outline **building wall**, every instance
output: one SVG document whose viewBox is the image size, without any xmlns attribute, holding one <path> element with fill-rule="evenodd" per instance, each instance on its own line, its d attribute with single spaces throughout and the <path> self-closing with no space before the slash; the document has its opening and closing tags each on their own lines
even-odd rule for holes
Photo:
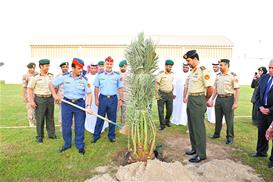
<svg viewBox="0 0 273 182">
<path fill-rule="evenodd" d="M 31 55 L 32 59 L 38 59 L 43 57 L 52 58 L 69 58 L 76 57 L 85 58 L 102 59 L 108 56 L 112 56 L 114 58 L 123 58 L 124 56 L 125 50 L 127 46 L 88 46 L 84 45 L 84 46 L 78 45 L 80 46 L 31 46 Z M 200 59 L 218 59 L 223 58 L 232 59 L 232 47 L 222 47 L 216 46 L 212 47 L 198 46 L 162 46 L 158 45 L 156 51 L 160 58 L 182 58 L 185 52 L 192 49 L 196 49 L 199 54 Z"/>
</svg>

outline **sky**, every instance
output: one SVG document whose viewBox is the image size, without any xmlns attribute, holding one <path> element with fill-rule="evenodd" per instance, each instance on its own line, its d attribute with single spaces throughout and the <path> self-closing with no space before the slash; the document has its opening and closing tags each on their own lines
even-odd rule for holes
<svg viewBox="0 0 273 182">
<path fill-rule="evenodd" d="M 39 0 L 9 0 L 0 2 L 0 21 L 1 25 L 0 34 L 0 47 L 1 53 L 0 62 L 5 62 L 4 66 L 0 67 L 0 80 L 4 80 L 8 83 L 20 83 L 22 75 L 26 70 L 26 65 L 30 59 L 30 48 L 29 44 L 33 37 L 41 35 L 136 35 L 142 31 L 147 35 L 223 35 L 234 41 L 234 49 L 231 68 L 241 76 L 242 84 L 250 84 L 251 80 L 253 74 L 259 66 L 267 66 L 270 59 L 273 58 L 273 53 L 272 49 L 273 45 L 272 7 L 269 0 L 254 0 L 248 1 L 240 0 L 189 0 L 191 1 L 179 0 L 158 1 L 150 0 L 101 0 L 97 1 L 87 0 L 49 0 L 45 1 Z"/>
</svg>

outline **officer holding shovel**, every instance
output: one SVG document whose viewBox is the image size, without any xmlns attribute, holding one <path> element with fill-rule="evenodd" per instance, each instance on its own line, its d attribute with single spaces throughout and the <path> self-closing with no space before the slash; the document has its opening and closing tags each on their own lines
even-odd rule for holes
<svg viewBox="0 0 273 182">
<path fill-rule="evenodd" d="M 81 59 L 74 58 L 72 62 L 72 72 L 64 74 L 64 75 L 56 78 L 49 83 L 50 90 L 56 102 L 60 102 L 61 98 L 57 95 L 55 89 L 62 85 L 63 85 L 63 89 L 64 99 L 65 100 L 81 107 L 86 107 L 88 113 L 92 113 L 91 108 L 91 104 L 92 100 L 91 91 L 90 85 L 88 85 L 87 79 L 82 76 L 82 74 L 84 63 Z M 62 132 L 64 141 L 64 145 L 59 149 L 60 154 L 61 153 L 72 147 L 71 146 L 72 134 L 71 128 L 72 124 L 72 118 L 74 115 L 75 133 L 75 144 L 80 154 L 84 155 L 85 151 L 84 146 L 84 135 L 85 121 L 86 113 L 83 111 L 66 103 L 62 102 L 61 106 L 62 108 Z M 87 100 L 87 104 L 85 104 L 85 95 L 87 95 L 86 102 Z"/>
</svg>

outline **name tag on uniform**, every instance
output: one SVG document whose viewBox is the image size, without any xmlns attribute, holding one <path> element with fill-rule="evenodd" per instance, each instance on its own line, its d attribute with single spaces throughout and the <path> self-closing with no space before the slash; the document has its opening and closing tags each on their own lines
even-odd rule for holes
<svg viewBox="0 0 273 182">
<path fill-rule="evenodd" d="M 64 84 L 70 84 L 72 82 L 66 81 L 65 80 Z"/>
</svg>

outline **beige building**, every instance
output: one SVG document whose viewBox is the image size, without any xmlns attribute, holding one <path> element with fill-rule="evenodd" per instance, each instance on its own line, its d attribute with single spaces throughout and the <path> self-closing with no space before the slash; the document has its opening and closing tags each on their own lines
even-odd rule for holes
<svg viewBox="0 0 273 182">
<path fill-rule="evenodd" d="M 48 58 L 56 63 L 56 65 L 63 61 L 70 61 L 74 57 L 78 57 L 83 59 L 88 64 L 92 61 L 104 60 L 107 56 L 111 56 L 117 61 L 124 59 L 125 48 L 130 44 L 132 40 L 136 39 L 136 36 L 51 36 L 47 37 L 37 37 L 33 39 L 30 44 L 31 48 L 31 59 L 35 62 L 41 58 Z M 218 59 L 223 58 L 231 59 L 233 44 L 229 39 L 223 36 L 145 36 L 147 37 L 151 37 L 157 45 L 157 53 L 159 56 L 160 63 L 167 59 L 173 59 L 177 63 L 182 63 L 184 53 L 189 50 L 196 49 L 200 56 L 200 60 L 204 61 L 204 65 L 208 65 L 212 62 Z"/>
</svg>

